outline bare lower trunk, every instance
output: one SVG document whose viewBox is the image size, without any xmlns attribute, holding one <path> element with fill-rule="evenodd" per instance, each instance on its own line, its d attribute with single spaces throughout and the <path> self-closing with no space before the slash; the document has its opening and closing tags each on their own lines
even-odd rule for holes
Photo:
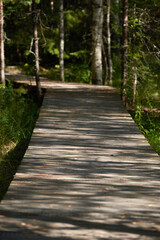
<svg viewBox="0 0 160 240">
<path fill-rule="evenodd" d="M 5 60 L 4 45 L 4 23 L 3 8 L 3 0 L 0 0 L 0 45 L 1 61 L 1 82 L 3 85 L 4 86 L 6 85 L 5 78 Z"/>
<path fill-rule="evenodd" d="M 35 61 L 35 74 L 36 82 L 38 97 L 42 96 L 41 95 L 41 87 L 40 83 L 39 70 L 40 69 L 39 64 L 39 45 L 38 30 L 37 23 L 38 19 L 37 19 L 38 17 L 36 11 L 36 4 L 35 0 L 33 0 L 32 3 L 33 3 L 34 19 L 34 28 L 33 32 L 34 36 L 34 45 Z"/>
<path fill-rule="evenodd" d="M 102 75 L 102 38 L 103 20 L 103 0 L 93 0 L 93 18 L 92 37 L 92 41 L 93 47 L 92 52 L 92 83 L 94 84 L 101 85 L 103 84 Z"/>
<path fill-rule="evenodd" d="M 63 82 L 65 81 L 64 72 L 64 11 L 63 0 L 60 0 L 60 55 L 59 59 L 60 65 L 60 71 L 61 81 Z"/>
<path fill-rule="evenodd" d="M 135 32 L 133 35 L 132 53 L 133 55 L 132 59 L 133 57 L 133 69 L 132 67 L 133 73 L 133 101 L 132 103 L 134 108 L 136 102 L 137 86 L 137 81 L 138 83 L 137 76 L 137 67 L 135 65 L 135 61 L 134 57 L 135 53 Z M 134 10 L 133 15 L 135 21 L 136 18 L 136 4 L 134 4 Z"/>
<path fill-rule="evenodd" d="M 117 9 L 117 13 L 115 15 L 115 20 L 117 31 L 116 35 L 115 35 L 117 47 L 115 50 L 116 50 L 116 55 L 118 62 L 120 58 L 121 39 L 121 37 L 119 33 L 121 27 L 120 24 L 120 15 L 119 17 L 120 13 L 120 0 L 116 0 Z"/>
<path fill-rule="evenodd" d="M 133 68 L 134 79 L 133 86 L 133 106 L 135 106 L 136 99 L 137 85 L 137 74 L 136 69 L 134 66 Z"/>
<path fill-rule="evenodd" d="M 108 4 L 107 11 L 107 37 L 108 53 L 108 58 L 109 74 L 109 84 L 112 85 L 112 80 L 113 70 L 112 63 L 111 48 L 111 38 L 110 23 L 110 14 L 111 4 L 110 0 L 107 0 L 107 6 Z"/>
<path fill-rule="evenodd" d="M 126 104 L 126 91 L 127 77 L 127 73 L 128 67 L 127 63 L 128 47 L 128 0 L 123 0 L 123 9 L 124 13 L 123 22 L 123 46 L 122 63 L 122 99 Z"/>
<path fill-rule="evenodd" d="M 108 65 L 106 53 L 104 43 L 103 41 L 102 45 L 103 59 L 105 72 L 105 76 L 103 80 L 103 85 L 105 85 L 107 81 L 108 75 Z"/>
</svg>

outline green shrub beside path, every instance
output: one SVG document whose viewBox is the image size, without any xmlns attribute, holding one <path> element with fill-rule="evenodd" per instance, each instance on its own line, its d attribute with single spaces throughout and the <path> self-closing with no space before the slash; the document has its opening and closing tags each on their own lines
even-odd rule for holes
<svg viewBox="0 0 160 240">
<path fill-rule="evenodd" d="M 10 83 L 9 86 L 6 88 L 1 87 L 0 90 L 0 198 L 1 200 L 8 187 L 17 169 L 24 154 L 31 136 L 38 114 L 38 105 L 35 100 L 36 99 L 35 94 L 33 89 L 29 89 L 28 87 L 19 86 L 14 89 Z"/>
</svg>

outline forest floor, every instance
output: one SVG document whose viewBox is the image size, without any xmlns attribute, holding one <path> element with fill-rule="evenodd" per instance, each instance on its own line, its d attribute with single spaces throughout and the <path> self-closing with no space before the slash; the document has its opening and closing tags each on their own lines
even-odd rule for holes
<svg viewBox="0 0 160 240">
<path fill-rule="evenodd" d="M 69 83 L 53 82 L 42 78 L 42 86 L 47 88 L 40 114 L 28 148 L 16 175 L 0 206 L 0 240 L 18 240 L 22 239 L 43 240 L 55 239 L 60 240 L 71 240 L 88 239 L 92 240 L 117 239 L 139 239 L 143 240 L 160 239 L 160 177 L 159 173 L 160 163 L 160 158 L 150 146 L 124 107 L 114 88 Z M 28 79 L 28 82 L 32 84 L 32 79 Z"/>
</svg>

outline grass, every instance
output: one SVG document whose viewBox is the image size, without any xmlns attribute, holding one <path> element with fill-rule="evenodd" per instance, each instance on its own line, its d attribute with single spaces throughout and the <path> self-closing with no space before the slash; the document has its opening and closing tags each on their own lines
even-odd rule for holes
<svg viewBox="0 0 160 240">
<path fill-rule="evenodd" d="M 0 133 L 0 200 L 2 199 L 14 175 L 15 174 L 27 147 L 39 112 L 39 103 L 36 97 L 35 89 L 26 87 L 19 85 L 14 86 L 14 88 L 10 85 L 6 88 L 0 88 L 0 124 L 1 128 Z"/>
<path fill-rule="evenodd" d="M 142 110 L 139 106 L 135 111 L 131 112 L 130 112 L 132 116 L 140 130 L 144 135 L 153 149 L 160 155 L 160 113 L 159 111 L 147 110 Z"/>
<path fill-rule="evenodd" d="M 137 91 L 138 90 L 136 98 L 136 105 L 133 105 L 133 91 L 132 87 L 133 85 L 133 81 L 128 81 L 127 91 L 127 108 L 131 115 L 133 119 L 136 123 L 142 133 L 148 141 L 152 148 L 160 155 L 160 117 L 159 92 L 160 94 L 158 86 L 155 87 L 155 85 L 156 79 L 151 83 L 147 78 L 147 81 L 144 80 L 144 85 L 139 83 L 137 87 L 138 87 Z M 118 67 L 117 65 L 113 73 L 113 78 L 114 76 L 113 82 L 119 94 L 121 93 L 121 81 L 122 83 L 121 75 L 121 71 L 118 70 L 119 65 Z M 145 85 L 146 81 L 148 84 Z"/>
</svg>

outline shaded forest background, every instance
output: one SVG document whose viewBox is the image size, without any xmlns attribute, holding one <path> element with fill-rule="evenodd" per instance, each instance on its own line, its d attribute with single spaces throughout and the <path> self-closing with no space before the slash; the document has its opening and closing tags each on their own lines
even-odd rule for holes
<svg viewBox="0 0 160 240">
<path fill-rule="evenodd" d="M 140 98 L 146 102 L 146 96 L 152 88 L 152 99 L 156 100 L 158 96 L 157 87 L 159 88 L 159 30 L 159 4 L 158 0 L 148 1 L 134 1 L 130 0 L 128 8 L 128 46 L 127 59 L 127 83 L 123 86 L 126 90 L 128 104 L 133 103 Z M 65 47 L 64 56 L 66 69 L 65 74 L 66 81 L 74 81 L 91 83 L 91 69 L 93 50 L 92 38 L 94 3 L 101 1 L 90 1 L 86 0 L 78 1 L 69 1 L 64 1 L 64 20 L 65 24 L 64 31 L 64 37 Z M 28 74 L 34 74 L 34 58 L 32 53 L 33 47 L 33 33 L 34 11 L 32 5 L 32 1 L 8 1 L 4 2 L 4 10 L 5 22 L 4 26 L 5 32 L 5 49 L 6 65 L 17 65 L 23 69 Z M 125 0 L 103 1 L 103 34 L 102 38 L 103 44 L 103 74 L 104 84 L 113 83 L 113 85 L 120 88 L 122 85 L 122 74 L 120 69 L 122 68 L 123 36 L 123 30 L 124 26 L 123 21 L 124 8 Z M 58 73 L 59 63 L 59 32 L 60 16 L 59 9 L 60 1 L 42 0 L 37 2 L 37 8 L 36 13 L 38 28 L 41 71 L 44 75 L 45 69 L 47 74 L 55 79 L 59 79 Z M 109 82 L 109 70 L 110 56 L 108 56 L 108 28 L 110 28 L 111 38 L 111 55 L 113 66 L 113 80 Z M 110 21 L 108 27 L 107 18 L 107 12 L 110 5 Z M 134 95 L 136 96 L 136 100 L 130 97 Z"/>
<path fill-rule="evenodd" d="M 159 96 L 160 85 L 159 81 L 160 73 L 160 51 L 159 47 L 160 15 L 160 4 L 158 0 L 148 1 L 134 1 L 130 0 L 128 10 L 128 41 L 127 64 L 127 81 L 123 87 L 126 89 L 126 96 L 128 105 L 131 106 L 138 102 L 146 107 L 150 107 L 151 102 L 157 107 Z M 93 50 L 92 41 L 92 31 L 93 21 L 92 17 L 93 9 L 93 2 L 85 0 L 79 1 L 68 0 L 64 2 L 64 19 L 65 25 L 64 30 L 65 52 L 64 50 L 65 72 L 65 80 L 70 81 L 92 83 L 91 74 L 92 54 Z M 31 1 L 5 1 L 4 6 L 5 26 L 5 49 L 6 65 L 15 65 L 22 69 L 24 73 L 30 74 L 34 74 L 34 57 L 31 52 L 33 49 L 33 14 Z M 59 1 L 42 0 L 37 2 L 37 10 L 39 43 L 41 74 L 45 74 L 55 80 L 60 80 L 59 69 L 59 25 L 60 19 L 59 14 Z M 122 83 L 122 68 L 123 36 L 123 23 L 124 1 L 116 0 L 111 0 L 110 18 L 111 46 L 113 69 L 113 77 L 112 84 L 120 90 Z M 105 79 L 105 84 L 109 84 L 109 67 L 107 74 L 106 71 L 109 63 L 109 59 L 106 60 L 108 51 L 107 38 L 107 15 L 108 1 L 104 1 L 103 11 L 104 15 L 103 26 L 103 79 Z"/>
</svg>

